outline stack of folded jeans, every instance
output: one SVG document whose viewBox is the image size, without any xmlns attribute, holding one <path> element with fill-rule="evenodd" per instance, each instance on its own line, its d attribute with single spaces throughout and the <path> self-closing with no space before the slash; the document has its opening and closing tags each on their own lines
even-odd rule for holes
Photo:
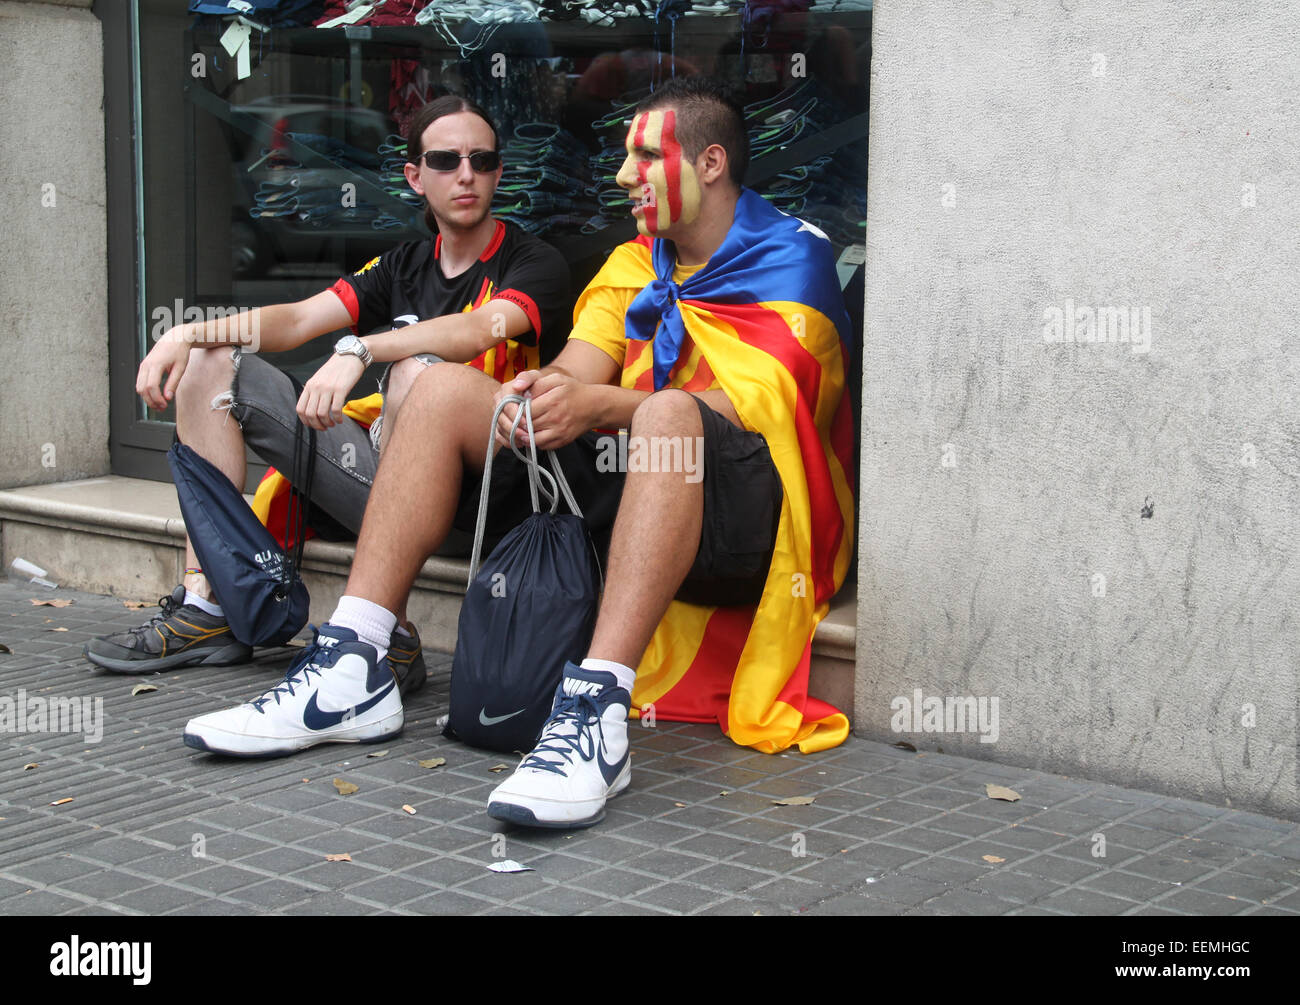
<svg viewBox="0 0 1300 1005">
<path fill-rule="evenodd" d="M 855 224 L 865 218 L 865 182 L 860 165 L 865 163 L 865 143 L 856 142 L 783 171 L 755 185 L 755 189 L 779 209 L 820 227 L 838 246 L 862 242 L 862 229 Z M 750 138 L 752 162 L 761 167 L 763 159 L 836 126 L 846 115 L 838 100 L 811 78 L 804 78 L 772 97 L 757 100 L 745 106 L 745 116 Z"/>
<path fill-rule="evenodd" d="M 405 176 L 404 169 L 407 162 L 407 144 L 404 137 L 389 134 L 377 150 L 381 159 L 379 166 L 379 185 L 390 195 L 412 208 L 422 212 L 425 207 L 425 199 L 411 188 Z"/>
<path fill-rule="evenodd" d="M 585 170 L 587 151 L 576 138 L 556 125 L 538 122 L 525 122 L 516 127 L 501 150 L 505 167 L 493 203 L 495 216 L 512 221 L 528 232 L 540 235 L 554 228 L 578 228 L 591 214 L 590 206 L 583 196 L 587 178 Z"/>
<path fill-rule="evenodd" d="M 402 221 L 363 196 L 356 181 L 366 182 L 400 198 L 400 193 L 385 184 L 379 172 L 380 156 L 325 135 L 289 132 L 285 137 L 307 148 L 328 163 L 323 166 L 317 158 L 309 165 L 295 159 L 294 154 L 276 150 L 255 192 L 249 213 L 254 219 L 275 218 L 298 225 L 321 229 L 346 229 L 364 227 L 384 230 L 404 226 Z"/>
</svg>

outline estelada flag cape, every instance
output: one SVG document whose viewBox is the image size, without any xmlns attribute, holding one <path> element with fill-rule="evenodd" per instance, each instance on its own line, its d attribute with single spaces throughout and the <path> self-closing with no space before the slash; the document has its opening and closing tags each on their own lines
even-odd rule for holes
<svg viewBox="0 0 1300 1005">
<path fill-rule="evenodd" d="M 290 483 L 275 467 L 270 467 L 259 483 L 254 495 L 252 509 L 259 520 L 285 550 L 294 546 L 292 529 L 289 524 Z M 367 429 L 379 415 L 382 407 L 382 394 L 375 393 L 366 397 L 346 402 L 342 410 L 344 415 L 355 420 Z M 303 535 L 309 540 L 314 536 L 314 532 L 309 525 Z"/>
<path fill-rule="evenodd" d="M 643 238 L 618 246 L 575 306 L 575 319 L 592 291 L 603 287 L 640 290 L 627 312 L 627 337 L 652 340 L 655 390 L 666 385 L 686 334 L 693 341 L 746 428 L 764 435 L 785 491 L 775 545 L 762 599 L 757 606 L 710 608 L 672 601 L 639 664 L 632 702 L 640 714 L 680 721 L 715 722 L 737 743 L 774 753 L 795 745 L 805 753 L 837 746 L 849 735 L 849 721 L 839 710 L 808 695 L 812 635 L 846 576 L 853 547 L 852 410 L 844 390 L 849 326 L 828 240 L 816 228 L 778 211 L 752 191 L 743 190 L 728 236 L 706 265 L 679 286 L 672 282 L 675 252 L 667 241 Z"/>
</svg>

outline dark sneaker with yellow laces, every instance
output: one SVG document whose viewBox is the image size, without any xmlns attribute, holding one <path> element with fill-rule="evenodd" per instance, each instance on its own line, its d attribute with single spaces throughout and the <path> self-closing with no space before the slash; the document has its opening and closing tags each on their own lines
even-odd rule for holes
<svg viewBox="0 0 1300 1005">
<path fill-rule="evenodd" d="M 399 692 L 402 697 L 413 694 L 423 688 L 427 682 L 428 672 L 422 653 L 422 643 L 413 623 L 410 627 L 412 634 L 406 635 L 394 630 L 390 638 L 388 651 L 386 659 L 398 682 Z"/>
<path fill-rule="evenodd" d="M 246 662 L 251 656 L 253 649 L 235 639 L 226 620 L 184 603 L 185 587 L 178 585 L 171 595 L 160 599 L 161 610 L 145 624 L 131 630 L 94 639 L 86 645 L 85 657 L 95 665 L 114 672 L 129 674 L 142 674 L 195 665 L 220 666 Z"/>
</svg>

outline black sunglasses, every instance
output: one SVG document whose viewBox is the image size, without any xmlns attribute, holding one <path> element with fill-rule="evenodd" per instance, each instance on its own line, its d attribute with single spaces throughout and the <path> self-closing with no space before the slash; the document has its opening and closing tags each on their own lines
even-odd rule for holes
<svg viewBox="0 0 1300 1005">
<path fill-rule="evenodd" d="M 431 170 L 439 172 L 450 172 L 459 169 L 461 160 L 468 159 L 473 170 L 479 173 L 489 173 L 495 171 L 501 164 L 500 154 L 496 151 L 477 151 L 468 155 L 462 155 L 450 150 L 429 150 L 420 155 L 426 166 Z"/>
</svg>

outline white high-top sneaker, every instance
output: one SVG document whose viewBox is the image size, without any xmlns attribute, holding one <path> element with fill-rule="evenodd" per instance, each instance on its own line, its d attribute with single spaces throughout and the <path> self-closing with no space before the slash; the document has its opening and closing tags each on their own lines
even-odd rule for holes
<svg viewBox="0 0 1300 1005">
<path fill-rule="evenodd" d="M 378 660 L 376 648 L 358 640 L 355 631 L 326 623 L 317 631 L 314 641 L 296 658 L 282 682 L 257 698 L 235 708 L 200 716 L 187 723 L 183 738 L 188 746 L 211 752 L 244 757 L 282 756 L 326 742 L 372 743 L 385 741 L 401 734 L 404 722 L 403 709 L 395 678 L 386 659 Z"/>
<path fill-rule="evenodd" d="M 556 694 L 553 710 L 533 751 L 524 758 L 514 773 L 491 793 L 487 812 L 494 818 L 527 826 L 551 828 L 580 828 L 594 825 L 604 818 L 606 800 L 626 789 L 630 781 L 630 755 L 627 732 L 630 695 L 609 672 L 587 670 L 568 662 Z"/>
</svg>

